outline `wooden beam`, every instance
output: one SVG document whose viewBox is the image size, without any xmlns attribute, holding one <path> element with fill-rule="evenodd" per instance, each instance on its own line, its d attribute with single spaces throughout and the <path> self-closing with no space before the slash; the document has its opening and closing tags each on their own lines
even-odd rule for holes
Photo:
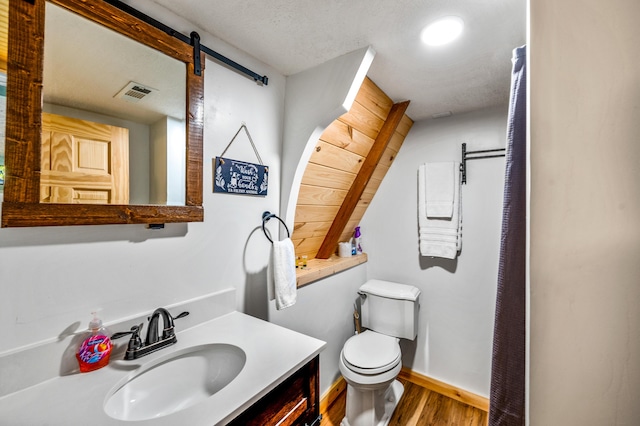
<svg viewBox="0 0 640 426">
<path fill-rule="evenodd" d="M 349 220 L 362 194 L 403 117 L 410 101 L 406 101 L 393 105 L 365 160 L 339 210 L 316 256 L 318 259 L 327 259 L 334 253 L 341 234 Z"/>
</svg>

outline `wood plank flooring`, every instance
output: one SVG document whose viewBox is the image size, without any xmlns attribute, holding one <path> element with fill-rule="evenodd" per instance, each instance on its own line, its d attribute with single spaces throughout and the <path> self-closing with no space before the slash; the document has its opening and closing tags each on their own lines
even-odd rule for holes
<svg viewBox="0 0 640 426">
<path fill-rule="evenodd" d="M 389 426 L 486 426 L 488 421 L 488 414 L 484 411 L 452 399 L 407 381 L 400 379 L 406 389 L 390 421 Z M 346 392 L 343 392 L 328 409 L 328 413 L 324 413 L 320 426 L 339 426 L 345 412 Z"/>
</svg>

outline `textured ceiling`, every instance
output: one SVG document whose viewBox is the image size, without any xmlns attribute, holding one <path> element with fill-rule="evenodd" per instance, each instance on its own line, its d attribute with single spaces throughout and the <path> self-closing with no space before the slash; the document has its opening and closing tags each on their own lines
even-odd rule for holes
<svg viewBox="0 0 640 426">
<path fill-rule="evenodd" d="M 185 96 L 186 84 L 184 64 L 153 49 L 98 25 L 48 2 L 46 6 L 46 16 L 44 54 L 43 91 L 45 104 L 69 107 L 147 124 L 151 124 L 167 116 L 180 120 L 185 118 Z M 134 104 L 114 96 L 131 81 L 156 90 L 148 97 Z M 64 115 L 64 111 L 49 111 Z M 74 40 L 71 49 L 69 40 Z"/>
<path fill-rule="evenodd" d="M 286 75 L 294 74 L 365 46 L 371 46 L 378 52 L 367 75 L 395 101 L 412 100 L 407 114 L 416 121 L 434 115 L 451 110 L 453 114 L 508 103 L 512 50 L 526 42 L 526 0 L 271 0 L 267 1 L 249 0 L 152 0 L 230 44 L 248 53 Z M 465 21 L 465 33 L 449 46 L 427 47 L 420 42 L 420 33 L 425 25 L 445 15 L 458 15 Z"/>
</svg>

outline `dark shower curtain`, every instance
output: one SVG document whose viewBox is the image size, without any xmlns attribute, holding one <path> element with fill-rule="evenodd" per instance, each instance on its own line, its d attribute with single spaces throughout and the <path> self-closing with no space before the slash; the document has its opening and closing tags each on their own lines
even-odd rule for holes
<svg viewBox="0 0 640 426">
<path fill-rule="evenodd" d="M 526 78 L 526 45 L 513 50 L 513 64 L 507 135 L 506 168 L 503 207 L 503 212 L 494 333 L 490 396 L 489 426 L 521 426 L 525 424 L 525 341 L 526 300 L 525 277 L 526 245 Z"/>
</svg>

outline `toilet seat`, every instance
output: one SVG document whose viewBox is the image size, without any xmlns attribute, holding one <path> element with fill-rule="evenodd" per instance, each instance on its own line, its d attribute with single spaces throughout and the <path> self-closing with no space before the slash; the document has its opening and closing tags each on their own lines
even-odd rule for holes
<svg viewBox="0 0 640 426">
<path fill-rule="evenodd" d="M 390 370 L 397 366 L 401 361 L 401 351 L 397 338 L 367 330 L 348 339 L 343 348 L 342 353 L 342 358 L 346 366 L 351 370 L 359 374 L 372 375 L 379 374 Z"/>
</svg>

